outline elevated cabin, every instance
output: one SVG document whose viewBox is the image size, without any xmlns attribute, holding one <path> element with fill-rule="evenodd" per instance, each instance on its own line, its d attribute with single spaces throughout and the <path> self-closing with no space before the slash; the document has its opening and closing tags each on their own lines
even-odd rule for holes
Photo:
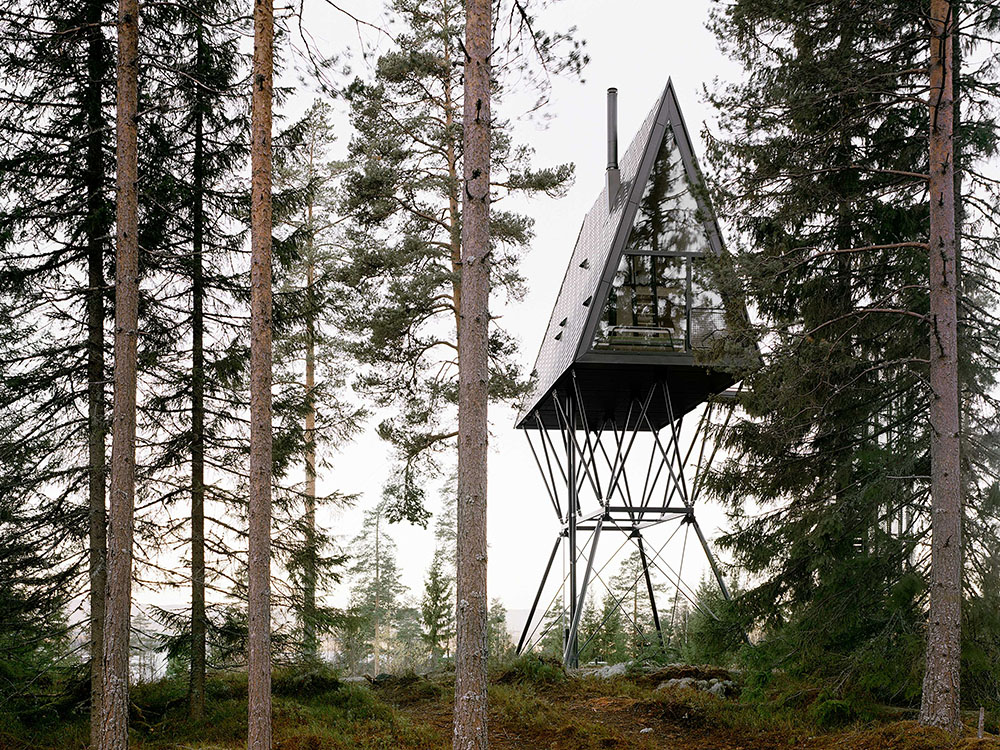
<svg viewBox="0 0 1000 750">
<path fill-rule="evenodd" d="M 663 382 L 670 397 L 649 399 L 646 419 L 636 428 L 656 431 L 735 383 L 731 374 L 708 366 L 698 354 L 711 348 L 725 334 L 726 302 L 711 286 L 706 262 L 724 252 L 719 229 L 704 194 L 703 184 L 672 84 L 669 80 L 619 163 L 617 151 L 617 91 L 608 92 L 609 141 L 607 178 L 604 190 L 585 217 L 534 367 L 535 385 L 517 418 L 518 429 L 560 428 L 554 394 L 572 395 L 582 409 L 577 428 L 597 429 L 606 424 L 633 429 L 636 402 L 643 403 L 652 388 Z"/>
</svg>

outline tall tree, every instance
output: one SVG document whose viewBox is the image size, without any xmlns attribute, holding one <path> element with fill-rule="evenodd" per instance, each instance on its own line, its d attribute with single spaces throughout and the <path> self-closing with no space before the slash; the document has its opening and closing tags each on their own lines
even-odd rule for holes
<svg viewBox="0 0 1000 750">
<path fill-rule="evenodd" d="M 780 658 L 792 642 L 800 670 L 848 676 L 843 685 L 883 700 L 920 691 L 914 668 L 921 654 L 930 519 L 924 511 L 930 491 L 932 429 L 928 415 L 938 393 L 928 386 L 931 362 L 928 231 L 931 197 L 927 121 L 927 10 L 911 3 L 837 2 L 819 4 L 785 0 L 773 3 L 736 2 L 714 12 L 712 23 L 724 49 L 747 69 L 744 80 L 716 88 L 712 96 L 722 122 L 718 134 L 708 133 L 709 157 L 719 178 L 715 199 L 720 215 L 731 217 L 740 288 L 726 272 L 717 274 L 731 295 L 745 293 L 759 321 L 751 337 L 768 343 L 760 367 L 746 372 L 740 410 L 722 437 L 728 456 L 713 473 L 707 486 L 733 509 L 734 529 L 721 540 L 757 582 L 740 596 L 740 612 L 768 634 L 757 654 Z M 995 410 L 990 362 L 997 352 L 996 326 L 988 307 L 997 287 L 985 269 L 995 264 L 995 231 L 982 209 L 993 201 L 991 185 L 978 177 L 976 164 L 996 150 L 997 131 L 990 115 L 970 95 L 964 116 L 962 174 L 976 194 L 965 203 L 973 231 L 963 243 L 963 267 L 976 277 L 963 301 L 964 341 L 977 352 L 962 362 L 968 385 L 965 418 L 978 436 L 992 429 L 982 415 Z M 975 522 L 989 526 L 990 505 L 982 501 L 984 486 L 996 481 L 988 450 L 974 456 L 982 484 L 968 488 L 980 511 Z M 995 95 L 994 72 L 982 67 L 962 79 L 986 101 Z M 980 2 L 968 40 L 989 38 L 988 7 Z M 766 510 L 749 513 L 748 499 Z"/>
<path fill-rule="evenodd" d="M 239 441 L 226 442 L 242 433 L 237 422 L 236 388 L 226 386 L 233 381 L 234 364 L 245 361 L 238 323 L 218 314 L 219 309 L 232 309 L 246 281 L 222 270 L 243 238 L 243 224 L 235 219 L 244 204 L 228 184 L 246 159 L 245 89 L 239 82 L 245 72 L 245 58 L 237 49 L 243 22 L 231 0 L 199 0 L 177 9 L 164 29 L 173 64 L 164 66 L 174 77 L 169 81 L 173 104 L 179 112 L 170 163 L 178 208 L 175 235 L 183 250 L 175 255 L 174 284 L 190 293 L 188 309 L 169 308 L 166 314 L 185 316 L 191 338 L 177 344 L 174 359 L 163 366 L 155 409 L 163 415 L 159 423 L 166 433 L 162 461 L 166 467 L 189 475 L 169 483 L 167 502 L 177 486 L 187 483 L 190 497 L 190 566 L 191 616 L 179 629 L 190 636 L 189 710 L 193 719 L 204 717 L 209 619 L 205 589 L 212 576 L 206 557 L 206 506 L 221 492 L 212 480 L 212 470 L 226 465 L 226 452 L 237 453 Z M 216 534 L 217 555 L 225 558 L 222 539 Z M 177 424 L 170 424 L 170 414 L 177 414 Z"/>
<path fill-rule="evenodd" d="M 453 746 L 458 750 L 474 750 L 487 747 L 487 608 L 487 465 L 489 373 L 490 210 L 491 74 L 493 11 L 492 0 L 469 0 L 466 5 L 465 68 L 463 127 L 462 232 L 458 344 L 459 360 L 457 566 L 456 678 Z"/>
<path fill-rule="evenodd" d="M 58 518 L 57 508 L 82 488 L 86 491 L 87 518 L 70 520 L 71 527 L 87 529 L 90 628 L 91 704 L 91 744 L 97 746 L 101 715 L 104 607 L 106 584 L 106 365 L 107 285 L 104 280 L 113 219 L 111 173 L 111 89 L 113 82 L 113 45 L 109 35 L 111 4 L 106 0 L 86 0 L 56 5 L 23 0 L 0 9 L 0 25 L 4 30 L 3 54 L 0 58 L 0 139 L 6 144 L 0 159 L 0 173 L 4 194 L 0 233 L 5 240 L 0 284 L 24 313 L 39 319 L 72 319 L 75 325 L 61 327 L 63 334 L 52 336 L 49 326 L 41 325 L 19 341 L 10 361 L 20 361 L 18 379 L 8 380 L 4 407 L 21 415 L 8 438 L 21 444 L 37 433 L 32 424 L 43 424 L 52 441 L 46 453 L 37 455 L 33 470 L 21 478 L 20 488 L 59 488 L 50 517 Z M 33 393 L 31 401 L 18 401 L 18 391 Z M 55 287 L 69 294 L 53 294 Z"/>
<path fill-rule="evenodd" d="M 345 208 L 351 218 L 344 281 L 355 290 L 354 305 L 345 307 L 342 326 L 351 337 L 350 350 L 362 365 L 357 382 L 361 391 L 392 411 L 379 427 L 379 434 L 392 445 L 402 466 L 385 488 L 391 517 L 426 522 L 422 476 L 451 468 L 457 434 L 455 413 L 458 397 L 457 345 L 461 294 L 461 232 L 463 149 L 462 37 L 466 5 L 459 0 L 391 0 L 388 9 L 405 31 L 397 36 L 398 45 L 379 58 L 372 82 L 355 81 L 346 90 L 357 135 L 350 145 L 352 167 L 344 182 Z M 515 143 L 503 123 L 495 123 L 491 134 L 492 186 L 499 200 L 509 194 L 560 196 L 572 179 L 572 165 L 535 169 L 530 148 Z M 494 210 L 490 215 L 493 258 L 492 290 L 498 298 L 519 299 L 524 290 L 518 262 L 533 237 L 533 220 L 514 211 Z M 516 357 L 516 343 L 500 324 L 490 329 L 490 398 L 508 404 L 521 395 L 524 379 Z M 497 100 L 508 77 L 545 99 L 545 82 L 533 80 L 534 54 L 520 55 L 516 37 L 499 45 L 493 59 Z M 539 65 L 552 71 L 577 70 L 586 62 L 571 35 L 538 33 L 526 47 L 538 51 Z M 513 37 L 526 28 L 523 18 L 511 27 Z M 508 9 L 514 18 L 521 18 L 513 6 Z"/>
<path fill-rule="evenodd" d="M 275 185 L 276 287 L 281 303 L 275 314 L 277 373 L 281 401 L 292 407 L 290 417 L 298 422 L 304 483 L 297 485 L 289 508 L 300 543 L 288 545 L 289 568 L 296 590 L 292 595 L 302 634 L 303 654 L 316 657 L 321 631 L 329 626 L 334 612 L 322 604 L 323 583 L 335 581 L 343 557 L 326 553 L 331 541 L 317 522 L 317 509 L 354 500 L 337 492 L 318 495 L 317 480 L 320 470 L 331 463 L 324 459 L 325 449 L 335 448 L 358 431 L 366 410 L 342 396 L 346 385 L 343 345 L 333 323 L 339 316 L 345 293 L 335 281 L 343 260 L 337 192 L 344 166 L 329 154 L 335 141 L 331 105 L 317 99 L 301 118 L 278 135 L 275 142 Z"/>
<path fill-rule="evenodd" d="M 110 515 L 106 620 L 104 636 L 104 697 L 99 748 L 103 750 L 125 750 L 128 746 L 129 657 L 136 438 L 136 406 L 139 275 L 138 250 L 138 144 L 137 131 L 138 101 L 139 31 L 138 0 L 120 0 L 118 22 L 116 149 L 117 159 L 115 312 L 115 346 Z"/>
<path fill-rule="evenodd" d="M 366 513 L 361 531 L 350 543 L 353 561 L 349 571 L 353 583 L 351 595 L 351 614 L 360 621 L 360 633 L 369 641 L 374 675 L 384 670 L 386 648 L 393 619 L 400 607 L 400 599 L 405 590 L 400 578 L 400 573 L 396 558 L 396 543 L 385 529 L 384 507 L 380 505 Z"/>
<path fill-rule="evenodd" d="M 251 115 L 251 268 L 250 453 L 248 591 L 249 656 L 248 669 L 248 746 L 250 750 L 271 750 L 271 668 L 270 593 L 272 446 L 272 327 L 271 251 L 272 229 L 272 127 L 274 18 L 272 0 L 254 0 L 254 40 Z"/>
<path fill-rule="evenodd" d="M 931 513 L 932 555 L 930 577 L 930 601 L 925 672 L 919 721 L 956 732 L 960 729 L 960 689 L 962 573 L 962 489 L 960 473 L 960 425 L 958 347 L 958 300 L 959 284 L 957 264 L 954 157 L 954 13 L 949 0 L 932 0 L 930 14 L 929 120 L 930 124 L 929 167 L 930 226 L 929 237 L 930 273 L 930 340 Z"/>
<path fill-rule="evenodd" d="M 102 83 L 108 76 L 108 46 L 101 29 L 105 3 L 100 0 L 87 4 L 87 71 L 90 82 L 87 100 L 87 155 L 86 159 L 87 211 L 87 255 L 88 277 L 87 308 L 88 441 L 89 573 L 91 692 L 91 747 L 98 747 L 104 688 L 103 672 L 104 658 L 103 654 L 105 606 L 107 582 L 106 443 L 105 335 L 104 328 L 106 322 L 104 265 L 106 252 L 104 237 L 106 231 L 103 205 L 106 200 L 104 189 L 106 182 Z"/>
</svg>

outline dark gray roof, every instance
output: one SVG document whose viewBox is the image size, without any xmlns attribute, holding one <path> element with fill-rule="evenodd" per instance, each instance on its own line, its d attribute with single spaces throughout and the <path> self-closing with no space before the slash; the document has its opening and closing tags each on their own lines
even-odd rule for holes
<svg viewBox="0 0 1000 750">
<path fill-rule="evenodd" d="M 534 366 L 535 384 L 523 404 L 517 419 L 518 427 L 532 427 L 524 420 L 546 400 L 559 381 L 577 362 L 594 360 L 590 350 L 602 306 L 615 274 L 649 175 L 667 129 L 671 129 L 691 184 L 700 186 L 701 180 L 694 158 L 689 135 L 683 120 L 672 85 L 669 80 L 620 161 L 622 187 L 613 209 L 609 205 L 606 186 L 584 219 Z M 704 222 L 706 235 L 715 253 L 722 251 L 720 234 L 714 218 Z M 696 197 L 702 216 L 711 216 L 698 190 Z M 691 364 L 690 355 L 672 359 L 677 364 L 684 358 Z"/>
</svg>

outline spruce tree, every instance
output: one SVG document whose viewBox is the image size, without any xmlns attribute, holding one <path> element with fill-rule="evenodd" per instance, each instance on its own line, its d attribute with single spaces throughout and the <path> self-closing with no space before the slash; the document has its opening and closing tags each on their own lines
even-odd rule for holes
<svg viewBox="0 0 1000 750">
<path fill-rule="evenodd" d="M 432 662 L 436 664 L 448 653 L 450 643 L 454 635 L 454 615 L 455 609 L 454 586 L 454 576 L 446 568 L 446 552 L 437 547 L 428 571 L 420 609 L 424 640 L 429 649 Z"/>
<path fill-rule="evenodd" d="M 6 31 L 0 59 L 3 105 L 0 115 L 0 139 L 6 144 L 0 156 L 0 190 L 4 195 L 0 217 L 0 243 L 4 256 L 0 285 L 13 318 L 29 315 L 40 321 L 4 360 L 20 363 L 18 378 L 5 381 L 3 410 L 19 416 L 8 440 L 35 455 L 34 469 L 24 475 L 20 488 L 29 493 L 46 486 L 56 488 L 53 510 L 69 511 L 78 492 L 87 494 L 82 525 L 73 512 L 69 525 L 87 529 L 90 638 L 92 745 L 97 744 L 102 693 L 104 594 L 106 586 L 106 515 L 105 511 L 108 318 L 106 279 L 114 214 L 112 206 L 112 122 L 113 78 L 112 5 L 105 0 L 65 3 L 58 6 L 26 0 L 0 9 L 0 26 Z M 34 453 L 41 424 L 51 441 L 45 453 Z M 71 321 L 62 335 L 52 335 L 45 321 Z M 88 415 L 82 423 L 76 415 Z"/>
<path fill-rule="evenodd" d="M 336 193 L 344 166 L 329 156 L 334 140 L 331 105 L 317 99 L 300 119 L 284 130 L 276 139 L 275 167 L 277 287 L 276 342 L 279 405 L 288 405 L 289 432 L 297 437 L 291 441 L 303 460 L 304 482 L 293 491 L 289 511 L 298 540 L 284 545 L 295 584 L 294 605 L 301 626 L 303 653 L 315 658 L 320 633 L 330 625 L 335 612 L 322 605 L 322 585 L 338 580 L 342 556 L 329 554 L 330 540 L 317 523 L 316 510 L 324 505 L 345 504 L 353 499 L 334 492 L 324 497 L 317 494 L 318 471 L 333 464 L 323 456 L 353 436 L 360 427 L 366 411 L 345 396 L 345 358 L 342 343 L 334 326 L 344 303 L 345 291 L 335 282 L 343 261 Z"/>
<path fill-rule="evenodd" d="M 746 335 L 765 349 L 759 369 L 737 373 L 745 378 L 736 419 L 721 437 L 728 455 L 707 484 L 730 509 L 735 528 L 720 541 L 733 552 L 736 564 L 759 581 L 739 598 L 747 623 L 767 632 L 761 654 L 794 652 L 800 668 L 810 672 L 850 675 L 848 683 L 884 699 L 915 694 L 911 668 L 921 650 L 919 634 L 929 521 L 923 510 L 929 495 L 931 429 L 929 420 L 928 151 L 925 66 L 927 57 L 926 10 L 911 3 L 833 2 L 818 5 L 791 0 L 773 3 L 737 2 L 713 12 L 712 25 L 725 51 L 747 69 L 744 81 L 717 86 L 710 96 L 720 115 L 719 133 L 707 133 L 719 214 L 732 218 L 736 275 L 717 269 L 729 295 L 745 295 L 760 324 Z M 995 127 L 979 107 L 970 105 L 964 116 L 963 157 L 970 182 L 975 181 L 973 164 L 996 147 Z M 965 298 L 969 336 L 986 362 L 997 346 L 979 306 L 994 293 L 987 282 Z M 967 358 L 970 415 L 990 406 L 991 374 Z M 994 252 L 982 233 L 962 247 L 970 271 Z M 981 71 L 966 86 L 989 86 L 990 71 Z M 985 454 L 979 464 L 995 475 Z M 967 201 L 970 222 L 977 204 Z"/>
</svg>

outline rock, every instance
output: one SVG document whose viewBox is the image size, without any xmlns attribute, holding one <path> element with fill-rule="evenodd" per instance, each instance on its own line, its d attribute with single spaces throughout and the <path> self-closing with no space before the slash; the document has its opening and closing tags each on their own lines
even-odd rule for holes
<svg viewBox="0 0 1000 750">
<path fill-rule="evenodd" d="M 364 683 L 368 681 L 366 677 L 358 675 L 360 676 L 351 676 L 343 678 L 343 682 L 348 683 Z"/>
<path fill-rule="evenodd" d="M 593 676 L 603 679 L 608 679 L 613 677 L 622 676 L 626 674 L 628 667 L 628 663 L 618 663 L 620 664 L 608 665 L 597 670 L 593 674 Z"/>
<path fill-rule="evenodd" d="M 717 682 L 710 686 L 707 691 L 711 694 L 720 697 L 724 697 L 726 690 L 725 685 L 719 682 Z"/>
<path fill-rule="evenodd" d="M 653 731 L 651 727 L 647 727 L 640 730 L 640 733 L 643 734 L 651 733 Z"/>
<path fill-rule="evenodd" d="M 697 681 L 694 678 L 688 677 L 668 679 L 657 687 L 657 690 L 670 689 L 698 689 Z"/>
</svg>

